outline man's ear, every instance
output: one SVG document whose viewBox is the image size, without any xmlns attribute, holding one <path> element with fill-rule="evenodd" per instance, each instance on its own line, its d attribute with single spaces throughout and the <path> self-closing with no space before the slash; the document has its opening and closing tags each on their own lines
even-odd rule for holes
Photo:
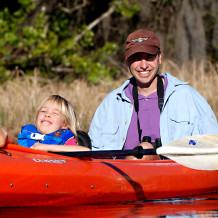
<svg viewBox="0 0 218 218">
<path fill-rule="evenodd" d="M 163 63 L 162 62 L 162 56 L 161 52 L 158 54 L 159 58 L 159 64 Z"/>
</svg>

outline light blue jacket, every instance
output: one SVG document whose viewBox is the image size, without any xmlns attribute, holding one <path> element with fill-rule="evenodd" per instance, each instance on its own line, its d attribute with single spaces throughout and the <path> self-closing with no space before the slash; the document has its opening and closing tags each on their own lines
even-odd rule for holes
<svg viewBox="0 0 218 218">
<path fill-rule="evenodd" d="M 194 89 L 185 82 L 183 82 L 167 73 L 163 74 L 167 77 L 168 83 L 165 94 L 164 103 L 160 119 L 160 133 L 162 144 L 163 145 L 180 138 L 193 135 L 204 134 L 218 134 L 218 125 L 216 117 L 206 100 Z M 107 95 L 96 111 L 90 127 L 89 133 L 92 143 L 92 150 L 120 150 L 123 148 L 127 134 L 128 129 L 130 124 L 133 111 L 133 106 L 130 100 L 125 96 L 125 87 L 128 86 L 130 80 L 127 80 L 123 85 Z"/>
</svg>

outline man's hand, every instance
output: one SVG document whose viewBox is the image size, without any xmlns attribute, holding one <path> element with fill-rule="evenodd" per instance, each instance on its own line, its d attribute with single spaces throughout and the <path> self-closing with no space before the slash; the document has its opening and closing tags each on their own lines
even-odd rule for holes
<svg viewBox="0 0 218 218">
<path fill-rule="evenodd" d="M 144 155 L 142 159 L 136 159 L 138 158 L 131 156 L 125 158 L 128 160 L 160 160 L 160 157 L 157 155 Z M 147 142 L 143 142 L 141 143 L 137 146 L 142 146 L 144 150 L 145 149 L 152 149 L 154 148 L 151 143 Z"/>
</svg>

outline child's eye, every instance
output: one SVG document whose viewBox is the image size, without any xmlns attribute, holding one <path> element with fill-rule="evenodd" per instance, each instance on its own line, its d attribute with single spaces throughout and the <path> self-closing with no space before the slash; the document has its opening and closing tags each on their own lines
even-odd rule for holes
<svg viewBox="0 0 218 218">
<path fill-rule="evenodd" d="M 60 112 L 56 111 L 58 112 L 53 112 L 54 115 L 60 115 Z"/>
</svg>

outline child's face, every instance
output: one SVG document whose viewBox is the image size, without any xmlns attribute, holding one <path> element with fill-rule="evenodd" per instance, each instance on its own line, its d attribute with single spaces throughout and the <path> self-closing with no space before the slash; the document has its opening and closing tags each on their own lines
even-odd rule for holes
<svg viewBox="0 0 218 218">
<path fill-rule="evenodd" d="M 45 103 L 41 108 L 36 118 L 36 127 L 38 131 L 42 134 L 48 134 L 65 128 L 68 129 L 68 127 L 65 123 L 65 119 L 58 109 L 57 105 L 53 102 L 48 102 L 50 101 L 46 102 Z"/>
</svg>

